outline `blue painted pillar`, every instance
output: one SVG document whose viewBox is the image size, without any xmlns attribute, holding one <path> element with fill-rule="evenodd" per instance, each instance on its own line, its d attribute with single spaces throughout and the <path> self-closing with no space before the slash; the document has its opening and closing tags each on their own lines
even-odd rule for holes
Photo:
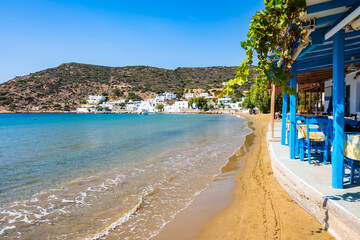
<svg viewBox="0 0 360 240">
<path fill-rule="evenodd" d="M 290 95 L 290 135 L 289 141 L 290 147 L 290 159 L 295 159 L 295 155 L 296 137 L 296 94 L 292 95 Z M 295 74 L 295 76 L 294 77 L 290 79 L 290 86 L 296 88 L 297 84 L 296 67 L 297 62 L 294 62 L 292 66 L 292 71 L 290 72 Z"/>
<path fill-rule="evenodd" d="M 333 150 L 332 155 L 332 188 L 339 189 L 343 188 L 343 173 L 344 151 L 344 77 L 344 67 L 345 69 L 344 60 L 344 39 L 345 31 L 342 29 L 336 33 L 333 37 L 333 120 L 334 142 Z"/>
<path fill-rule="evenodd" d="M 287 113 L 288 95 L 284 93 L 283 94 L 282 111 L 282 120 L 281 137 L 281 145 L 285 145 L 286 141 L 286 124 L 287 120 L 286 117 Z"/>
</svg>

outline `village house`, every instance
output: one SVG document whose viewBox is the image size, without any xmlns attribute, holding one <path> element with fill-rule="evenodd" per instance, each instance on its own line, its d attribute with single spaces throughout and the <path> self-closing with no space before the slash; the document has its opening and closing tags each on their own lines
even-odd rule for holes
<svg viewBox="0 0 360 240">
<path fill-rule="evenodd" d="M 106 97 L 104 96 L 100 96 L 94 95 L 96 96 L 90 95 L 87 100 L 86 99 L 87 104 L 99 104 L 104 101 L 106 101 Z"/>
</svg>

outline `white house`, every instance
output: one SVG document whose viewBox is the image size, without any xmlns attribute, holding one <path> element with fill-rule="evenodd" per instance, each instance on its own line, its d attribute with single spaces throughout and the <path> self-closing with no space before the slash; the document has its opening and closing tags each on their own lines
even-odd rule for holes
<svg viewBox="0 0 360 240">
<path fill-rule="evenodd" d="M 200 95 L 200 97 L 204 97 L 209 100 L 210 99 L 214 98 L 213 97 L 212 95 L 209 95 L 209 93 L 200 93 L 199 97 Z"/>
<path fill-rule="evenodd" d="M 357 71 L 353 72 L 352 72 L 346 75 L 345 80 L 345 113 L 348 114 L 355 114 L 360 115 L 360 70 Z M 332 84 L 332 79 L 331 79 L 325 82 L 325 88 L 324 111 L 326 112 L 332 112 L 332 88 L 333 82 Z"/>
<path fill-rule="evenodd" d="M 104 108 L 106 107 L 110 109 L 111 111 L 115 105 L 119 105 L 115 102 L 104 102 L 98 105 Z"/>
<path fill-rule="evenodd" d="M 218 105 L 223 104 L 226 106 L 224 107 L 229 107 L 232 102 L 232 99 L 229 97 L 222 97 L 224 98 L 219 98 L 217 101 L 217 103 Z"/>
<path fill-rule="evenodd" d="M 120 99 L 118 100 L 114 103 L 120 104 L 121 103 L 125 103 L 126 101 L 126 99 Z"/>
<path fill-rule="evenodd" d="M 170 105 L 166 104 L 164 107 L 164 112 L 169 112 L 169 113 L 174 112 L 178 112 L 181 110 L 177 109 L 176 109 L 174 104 Z"/>
<path fill-rule="evenodd" d="M 150 113 L 154 113 L 155 112 L 155 108 L 156 104 L 155 107 L 152 102 L 148 101 L 141 101 L 141 102 L 138 108 L 136 109 L 139 111 L 146 110 Z"/>
<path fill-rule="evenodd" d="M 165 100 L 169 100 L 176 99 L 176 94 L 170 93 L 171 92 L 166 92 L 162 94 L 165 98 Z"/>
<path fill-rule="evenodd" d="M 129 111 L 134 111 L 138 110 L 139 106 L 140 106 L 140 102 L 138 101 L 131 102 L 129 101 L 130 102 L 125 105 L 125 109 Z"/>
<path fill-rule="evenodd" d="M 174 105 L 175 109 L 180 109 L 178 110 L 184 109 L 188 109 L 189 106 L 187 101 L 175 101 Z"/>
<path fill-rule="evenodd" d="M 91 113 L 96 111 L 96 106 L 92 105 L 81 105 L 80 107 L 76 109 L 76 112 L 79 113 Z"/>
<path fill-rule="evenodd" d="M 165 96 L 159 95 L 157 97 L 156 95 L 155 102 L 160 103 L 164 103 L 165 99 L 166 101 Z"/>
<path fill-rule="evenodd" d="M 238 102 L 234 103 L 230 103 L 230 105 L 231 109 L 236 110 L 240 110 L 241 108 L 241 102 Z"/>
<path fill-rule="evenodd" d="M 98 104 L 106 100 L 106 97 L 104 96 L 100 96 L 94 95 L 96 96 L 90 95 L 86 101 L 89 104 Z"/>
<path fill-rule="evenodd" d="M 192 93 L 187 93 L 189 94 L 185 94 L 185 99 L 189 99 L 194 97 L 194 94 Z"/>
</svg>

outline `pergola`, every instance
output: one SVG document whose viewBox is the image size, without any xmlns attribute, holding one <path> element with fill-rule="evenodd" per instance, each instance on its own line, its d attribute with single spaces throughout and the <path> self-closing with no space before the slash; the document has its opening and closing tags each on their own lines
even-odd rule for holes
<svg viewBox="0 0 360 240">
<path fill-rule="evenodd" d="M 307 29 L 310 34 L 304 39 L 308 41 L 306 46 L 296 43 L 293 45 L 294 53 L 292 57 L 295 61 L 292 66 L 292 71 L 295 75 L 290 81 L 290 86 L 297 88 L 298 91 L 322 91 L 326 80 L 333 79 L 333 133 L 334 138 L 333 142 L 332 161 L 332 188 L 343 188 L 344 135 L 344 86 L 345 72 L 348 65 L 353 64 L 360 66 L 360 30 L 360 11 L 360 0 L 307 0 L 307 11 L 303 24 Z M 285 145 L 287 105 L 290 104 L 290 132 L 289 136 L 290 159 L 295 159 L 296 123 L 296 106 L 297 102 L 296 95 L 291 95 L 288 101 L 288 94 L 283 94 L 282 129 L 281 144 Z"/>
</svg>

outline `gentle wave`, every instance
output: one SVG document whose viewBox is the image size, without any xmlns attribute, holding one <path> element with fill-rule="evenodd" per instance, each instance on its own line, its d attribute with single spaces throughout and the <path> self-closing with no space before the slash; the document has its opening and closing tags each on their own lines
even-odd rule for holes
<svg viewBox="0 0 360 240">
<path fill-rule="evenodd" d="M 117 167 L 110 171 L 103 172 L 91 177 L 82 177 L 34 195 L 29 200 L 17 201 L 13 204 L 0 208 L 0 236 L 7 238 L 26 238 L 59 239 L 75 238 L 98 239 L 108 235 L 113 235 L 122 239 L 140 239 L 153 237 L 159 233 L 164 226 L 174 218 L 177 213 L 189 206 L 196 196 L 206 188 L 214 177 L 219 174 L 221 169 L 228 162 L 228 158 L 234 154 L 244 142 L 245 136 L 251 132 L 242 121 L 239 126 L 235 126 L 239 134 L 234 134 L 235 129 L 221 129 L 222 133 L 208 131 L 205 135 L 186 139 L 186 143 L 164 151 L 159 155 L 149 156 L 146 161 L 135 162 L 128 166 Z M 144 219 L 151 219 L 145 223 Z"/>
</svg>

